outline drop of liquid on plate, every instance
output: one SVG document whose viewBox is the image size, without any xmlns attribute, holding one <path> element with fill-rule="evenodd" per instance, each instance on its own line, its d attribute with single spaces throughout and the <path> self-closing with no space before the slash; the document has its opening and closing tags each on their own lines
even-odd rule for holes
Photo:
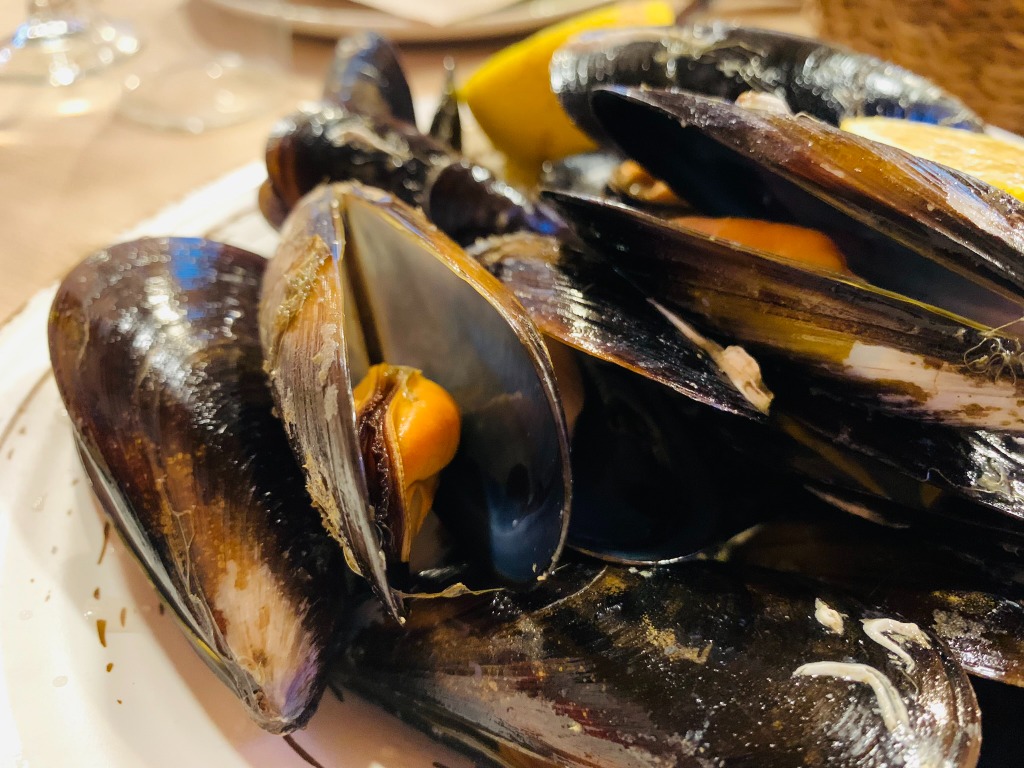
<svg viewBox="0 0 1024 768">
<path fill-rule="evenodd" d="M 32 610 L 25 610 L 19 611 L 18 618 L 22 620 L 27 620 L 33 617 Z"/>
<path fill-rule="evenodd" d="M 54 678 L 53 683 L 53 687 L 60 688 L 66 686 L 68 679 L 66 675 L 61 675 Z"/>
<path fill-rule="evenodd" d="M 103 537 L 102 544 L 98 559 L 97 564 L 102 564 L 107 550 L 110 534 L 110 523 L 105 521 L 103 528 Z"/>
</svg>

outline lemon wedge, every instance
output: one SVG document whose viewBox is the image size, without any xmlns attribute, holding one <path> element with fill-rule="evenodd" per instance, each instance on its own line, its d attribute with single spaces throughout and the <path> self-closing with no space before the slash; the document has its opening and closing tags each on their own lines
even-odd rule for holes
<svg viewBox="0 0 1024 768">
<path fill-rule="evenodd" d="M 542 162 L 593 149 L 594 145 L 566 116 L 550 88 L 549 67 L 552 54 L 570 38 L 579 33 L 594 29 L 619 26 L 652 26 L 672 24 L 674 17 L 673 7 L 667 1 L 614 5 L 579 15 L 541 30 L 533 35 L 500 51 L 485 61 L 458 90 L 458 95 L 469 107 L 477 122 L 496 148 L 506 155 L 512 175 L 535 177 Z"/>
<path fill-rule="evenodd" d="M 845 119 L 841 125 L 843 129 L 863 137 L 893 146 L 918 156 L 953 168 L 973 176 L 1024 201 L 1024 145 L 984 134 L 913 121 L 879 117 L 862 117 Z"/>
</svg>

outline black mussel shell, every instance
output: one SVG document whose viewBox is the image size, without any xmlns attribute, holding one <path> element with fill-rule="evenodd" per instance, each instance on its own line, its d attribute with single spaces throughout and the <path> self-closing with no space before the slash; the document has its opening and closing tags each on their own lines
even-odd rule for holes
<svg viewBox="0 0 1024 768">
<path fill-rule="evenodd" d="M 806 514 L 799 519 L 768 522 L 724 545 L 717 559 L 800 574 L 841 588 L 869 604 L 897 613 L 940 636 L 968 673 L 1017 686 L 1024 686 L 1024 609 L 1020 602 L 1024 588 L 1024 560 L 992 548 L 980 550 L 966 547 L 964 536 L 955 540 L 923 536 L 920 529 L 895 529 L 805 506 Z"/>
<path fill-rule="evenodd" d="M 366 31 L 339 39 L 324 85 L 323 100 L 341 107 L 350 112 L 378 119 L 392 118 L 413 126 L 416 122 L 412 96 L 396 50 L 389 41 L 374 32 Z"/>
<path fill-rule="evenodd" d="M 946 654 L 940 640 L 924 629 L 825 589 L 793 583 L 773 575 L 735 570 L 704 562 L 647 570 L 571 564 L 559 570 L 543 588 L 525 596 L 506 595 L 416 603 L 404 631 L 380 620 L 372 606 L 349 616 L 346 645 L 333 672 L 338 682 L 400 714 L 404 719 L 479 756 L 504 763 L 579 766 L 635 764 L 888 767 L 927 764 L 972 767 L 978 758 L 980 718 L 966 675 Z"/>
<path fill-rule="evenodd" d="M 593 93 L 593 109 L 602 126 L 624 152 L 708 216 L 736 216 L 791 222 L 818 229 L 832 237 L 842 248 L 853 272 L 870 283 L 994 327 L 1020 319 L 1024 305 L 1024 204 L 1002 192 L 945 167 L 837 129 L 813 119 L 756 112 L 692 94 L 601 87 Z"/>
<path fill-rule="evenodd" d="M 357 438 L 352 390 L 372 363 L 415 367 L 446 390 L 457 403 L 463 419 L 458 452 L 442 473 L 433 508 L 452 537 L 464 542 L 457 555 L 477 570 L 473 585 L 529 587 L 552 569 L 564 542 L 571 496 L 568 439 L 550 360 L 537 330 L 513 295 L 419 213 L 386 193 L 351 183 L 321 187 L 306 197 L 286 221 L 282 243 L 266 274 L 259 317 L 267 370 L 296 455 L 302 459 L 310 491 L 330 531 L 345 545 L 352 568 L 368 579 L 395 619 L 403 617 L 404 592 L 415 591 L 415 575 L 390 572 L 384 546 L 386 535 L 374 518 Z"/>
<path fill-rule="evenodd" d="M 983 122 L 960 100 L 924 78 L 890 62 L 817 40 L 768 30 L 745 28 L 719 22 L 672 27 L 596 30 L 576 37 L 552 55 L 551 86 L 569 116 L 597 141 L 605 136 L 600 121 L 590 110 L 590 98 L 596 88 L 613 85 L 683 90 L 734 101 L 747 92 L 767 93 L 782 99 L 793 113 L 802 112 L 836 125 L 845 117 L 882 115 L 980 130 Z"/>
<path fill-rule="evenodd" d="M 113 246 L 88 258 L 65 277 L 54 300 L 49 323 L 50 352 L 56 381 L 74 428 L 80 452 L 102 505 L 204 660 L 239 697 L 262 728 L 282 733 L 302 726 L 312 714 L 324 686 L 324 672 L 343 595 L 343 565 L 339 548 L 326 534 L 304 488 L 302 473 L 292 457 L 283 428 L 274 415 L 257 333 L 256 310 L 265 261 L 255 254 L 197 238 L 144 239 Z"/>
</svg>

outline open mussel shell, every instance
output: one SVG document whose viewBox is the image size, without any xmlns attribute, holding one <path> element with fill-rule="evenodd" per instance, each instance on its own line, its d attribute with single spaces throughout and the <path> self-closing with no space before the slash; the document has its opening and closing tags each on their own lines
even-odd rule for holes
<svg viewBox="0 0 1024 768">
<path fill-rule="evenodd" d="M 404 631 L 381 621 L 374 605 L 347 617 L 345 648 L 333 670 L 338 681 L 424 729 L 478 755 L 506 764 L 598 766 L 642 764 L 796 766 L 974 766 L 978 756 L 980 729 L 978 709 L 967 678 L 932 633 L 897 617 L 872 611 L 853 599 L 768 574 L 729 569 L 710 562 L 644 570 L 573 564 L 560 570 L 534 593 L 415 603 Z"/>
<path fill-rule="evenodd" d="M 93 255 L 69 273 L 58 290 L 49 319 L 49 344 L 55 379 L 73 425 L 80 452 L 102 506 L 206 662 L 239 697 L 262 728 L 283 733 L 306 723 L 324 687 L 323 673 L 342 596 L 343 565 L 339 549 L 322 528 L 273 407 L 263 368 L 255 313 L 265 261 L 255 254 L 199 239 L 145 239 L 115 246 Z"/>
<path fill-rule="evenodd" d="M 570 493 L 568 438 L 549 357 L 526 311 L 502 285 L 419 214 L 387 194 L 355 185 L 324 186 L 303 200 L 287 221 L 280 249 L 268 268 L 261 301 L 260 324 L 265 356 L 280 413 L 308 474 L 308 487 L 330 530 L 345 544 L 351 566 L 368 579 L 395 618 L 403 615 L 402 597 L 393 584 L 368 499 L 367 485 L 356 437 L 352 388 L 372 362 L 415 367 L 452 394 L 463 415 L 458 454 L 442 475 L 434 507 L 449 533 L 464 544 L 463 551 L 485 580 L 524 588 L 552 570 L 567 528 Z"/>
<path fill-rule="evenodd" d="M 606 136 L 599 118 L 591 111 L 590 98 L 595 89 L 605 85 L 638 86 L 684 90 L 734 101 L 746 92 L 768 93 L 783 99 L 793 113 L 802 112 L 837 125 L 845 117 L 879 115 L 917 120 L 979 130 L 983 123 L 964 103 L 926 79 L 896 65 L 874 57 L 812 39 L 766 30 L 739 27 L 720 22 L 685 26 L 595 30 L 575 37 L 552 55 L 551 84 L 564 109 L 578 125 L 599 141 Z"/>
<path fill-rule="evenodd" d="M 1024 204 L 1005 193 L 938 164 L 853 135 L 812 119 L 756 112 L 692 94 L 620 88 L 598 88 L 593 95 L 593 109 L 602 126 L 622 150 L 706 215 L 747 217 L 796 223 L 817 229 L 832 237 L 843 251 L 852 272 L 872 284 L 994 327 L 1014 322 L 1024 314 Z"/>
<path fill-rule="evenodd" d="M 765 365 L 775 364 L 779 372 L 764 377 L 768 387 L 778 391 L 796 368 L 843 384 L 843 396 L 880 411 L 957 426 L 1017 431 L 1024 422 L 1020 401 L 1024 386 L 1013 374 L 1015 338 L 1001 335 L 983 325 L 839 273 L 802 264 L 681 227 L 615 202 L 561 193 L 548 194 L 583 239 L 647 295 L 717 337 L 743 345 Z M 1005 371 L 994 353 L 1005 349 Z"/>
<path fill-rule="evenodd" d="M 553 193 L 552 198 L 586 241 L 651 297 L 714 337 L 742 345 L 758 358 L 766 384 L 775 395 L 772 407 L 779 416 L 792 415 L 808 434 L 840 458 L 839 472 L 849 462 L 846 450 L 883 463 L 909 477 L 986 506 L 986 510 L 955 512 L 962 521 L 976 516 L 986 524 L 1020 530 L 1024 507 L 1019 489 L 1022 476 L 1021 381 L 1010 368 L 994 371 L 991 361 L 972 367 L 972 356 L 996 344 L 1012 351 L 1017 343 L 966 320 L 840 274 L 803 266 L 670 225 L 622 205 Z M 914 506 L 927 508 L 929 496 L 921 496 Z"/>
<path fill-rule="evenodd" d="M 601 361 L 609 362 L 674 389 L 693 400 L 726 411 L 758 419 L 766 409 L 771 396 L 743 390 L 729 379 L 707 351 L 686 338 L 657 310 L 637 288 L 590 253 L 570 247 L 553 238 L 525 232 L 478 242 L 470 251 L 521 300 L 535 323 L 546 335 Z"/>
</svg>

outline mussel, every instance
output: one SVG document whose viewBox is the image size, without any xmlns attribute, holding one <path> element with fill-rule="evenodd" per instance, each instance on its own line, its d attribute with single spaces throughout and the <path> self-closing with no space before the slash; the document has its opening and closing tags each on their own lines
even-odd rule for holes
<svg viewBox="0 0 1024 768">
<path fill-rule="evenodd" d="M 941 641 L 922 627 L 872 610 L 834 591 L 708 563 L 689 563 L 671 568 L 634 569 L 566 563 L 540 590 L 525 596 L 501 595 L 414 604 L 403 630 L 381 620 L 378 607 L 367 604 L 346 618 L 346 640 L 333 673 L 338 681 L 443 739 L 501 764 L 583 766 L 659 765 L 856 766 L 973 766 L 978 756 L 980 727 L 974 695 L 963 672 L 945 656 Z"/>
<path fill-rule="evenodd" d="M 558 346 L 563 400 L 570 403 L 569 382 L 585 378 L 591 391 L 592 406 L 584 422 L 585 434 L 615 442 L 620 455 L 630 454 L 643 438 L 629 429 L 604 431 L 592 416 L 599 411 L 609 417 L 620 407 L 598 404 L 599 391 L 623 391 L 620 387 L 599 385 L 596 379 L 610 376 L 575 360 L 563 346 L 651 378 L 696 400 L 751 418 L 761 418 L 772 397 L 763 385 L 757 363 L 738 346 L 721 347 L 692 329 L 684 334 L 627 282 L 594 262 L 550 211 L 468 161 L 440 159 L 420 176 L 388 175 L 419 151 L 420 144 L 409 142 L 392 163 L 384 156 L 353 165 L 347 157 L 353 144 L 332 148 L 333 130 L 306 130 L 299 121 L 268 144 L 268 173 L 271 179 L 303 176 L 309 185 L 318 171 L 340 178 L 386 184 L 397 196 L 420 205 L 430 220 L 459 243 L 474 243 L 468 251 L 514 292 L 540 330 Z M 669 559 L 692 554 L 707 541 L 695 532 L 729 536 L 739 528 L 701 521 L 690 530 L 677 519 L 681 513 L 690 521 L 710 512 L 705 504 L 662 502 L 673 498 L 678 485 L 660 459 L 630 479 L 615 471 L 610 479 L 596 469 L 601 463 L 577 461 L 574 484 L 598 505 L 577 507 L 573 531 L 589 532 L 573 543 L 590 551 L 640 559 Z M 321 110 L 316 117 L 373 130 L 390 129 L 394 121 L 382 120 L 380 109 L 364 116 L 355 100 L 342 112 Z M 625 499 L 632 496 L 631 503 L 611 516 L 618 520 L 634 517 L 635 542 L 650 534 L 646 544 L 634 550 L 618 539 L 628 526 L 607 527 L 608 498 Z M 359 54 L 358 40 L 344 47 L 355 71 L 363 72 L 361 62 L 377 50 L 376 46 Z M 321 152 L 334 159 L 329 163 L 313 164 L 314 155 Z M 643 419 L 653 424 L 662 418 L 652 412 Z M 643 486 L 650 492 L 639 495 L 626 492 Z M 589 370 L 582 377 L 572 372 L 581 366 Z M 316 138 L 316 153 L 305 154 Z M 427 169 L 426 163 L 404 167 Z M 651 448 L 660 457 L 666 448 Z M 415 130 L 405 123 L 402 132 Z M 733 517 L 722 514 L 719 523 Z M 589 438 L 578 436 L 581 445 Z"/>
<path fill-rule="evenodd" d="M 545 333 L 567 344 L 646 375 L 723 409 L 755 415 L 764 410 L 771 394 L 762 391 L 754 364 L 724 365 L 719 353 L 739 358 L 740 350 L 721 350 L 702 339 L 687 338 L 617 276 L 593 267 L 561 220 L 546 206 L 494 178 L 490 172 L 458 157 L 449 148 L 415 132 L 413 124 L 396 120 L 393 111 L 364 107 L 365 99 L 348 98 L 343 109 L 333 106 L 294 115 L 279 123 L 267 145 L 268 176 L 286 211 L 320 180 L 357 181 L 382 188 L 423 210 L 429 220 L 475 255 L 510 286 Z M 398 87 L 400 70 L 388 66 L 385 80 L 375 76 L 384 66 L 367 67 L 365 62 L 381 55 L 380 42 L 358 35 L 337 47 L 345 56 L 336 59 L 331 79 L 367 80 L 366 89 L 388 90 Z M 614 311 L 604 296 L 628 296 Z M 371 99 L 376 105 L 387 101 L 387 93 Z M 364 151 L 368 141 L 375 152 Z M 396 140 L 398 132 L 409 140 Z"/>
<path fill-rule="evenodd" d="M 382 119 L 393 119 L 415 126 L 415 113 L 413 101 L 397 52 L 388 40 L 373 32 L 367 31 L 339 38 L 325 81 L 322 97 L 324 102 L 334 104 L 348 111 Z"/>
<path fill-rule="evenodd" d="M 480 237 L 522 231 L 564 235 L 565 227 L 543 206 L 529 200 L 522 192 L 499 180 L 487 169 L 464 160 L 451 147 L 419 132 L 415 125 L 390 118 L 362 114 L 330 104 L 315 104 L 277 122 L 266 147 L 268 179 L 261 190 L 261 211 L 277 227 L 302 196 L 324 181 L 354 181 L 389 191 L 405 202 L 424 209 L 430 219 L 460 245 L 469 245 Z"/>
<path fill-rule="evenodd" d="M 396 52 L 383 38 L 370 32 L 339 39 L 321 102 L 302 109 L 276 123 L 266 147 L 267 179 L 260 191 L 260 207 L 267 219 L 277 228 L 300 197 L 324 181 L 355 181 L 386 190 L 408 203 L 424 209 L 432 221 L 461 245 L 468 245 L 479 237 L 525 230 L 549 234 L 564 232 L 564 228 L 543 206 L 527 199 L 521 192 L 494 177 L 490 171 L 460 157 L 461 125 L 452 82 L 453 70 L 449 69 L 445 92 L 428 136 L 418 132 L 407 82 Z M 459 198 L 461 205 L 451 205 L 453 194 Z"/>
<path fill-rule="evenodd" d="M 280 249 L 265 272 L 255 258 L 202 241 L 147 241 L 102 253 L 72 273 L 58 297 L 51 327 L 54 366 L 99 496 L 201 650 L 271 730 L 290 730 L 310 715 L 328 650 L 339 649 L 335 678 L 435 734 L 498 763 L 559 765 L 972 766 L 978 758 L 979 714 L 962 668 L 966 646 L 947 624 L 897 612 L 813 583 L 743 567 L 734 541 L 731 563 L 675 562 L 781 507 L 815 512 L 804 487 L 835 505 L 889 522 L 946 517 L 997 547 L 1022 533 L 1017 335 L 997 326 L 1016 317 L 1020 292 L 1017 208 L 996 193 L 951 172 L 858 144 L 854 162 L 893 161 L 878 192 L 837 160 L 820 169 L 786 166 L 809 140 L 830 151 L 846 141 L 802 118 L 761 116 L 695 96 L 597 89 L 591 106 L 603 130 L 706 214 L 730 210 L 819 225 L 843 246 L 858 243 L 852 275 L 796 265 L 596 199 L 567 194 L 551 196 L 564 218 L 460 158 L 451 143 L 419 135 L 403 88 L 401 69 L 386 42 L 370 36 L 342 43 L 326 96 L 337 102 L 291 118 L 269 143 L 265 209 L 284 222 Z M 939 287 L 908 297 L 881 270 L 868 274 L 871 247 L 919 266 L 936 260 Z M 974 227 L 948 202 L 901 213 L 884 184 L 949 194 L 987 217 Z M 221 587 L 227 577 L 243 593 L 258 578 L 272 581 L 273 614 L 242 610 Z M 293 628 L 247 656 L 234 645 L 241 618 Z M 858 344 L 884 347 L 885 377 L 832 353 Z M 606 559 L 660 563 L 649 567 L 604 566 L 578 553 L 563 555 L 573 497 L 573 544 Z M 341 596 L 348 569 L 365 577 L 374 595 Z M 996 601 L 1007 621 L 989 631 L 1014 635 L 1020 612 Z M 944 117 L 960 113 L 957 104 L 923 92 Z M 260 566 L 239 581 L 238 551 Z M 923 375 L 941 378 L 933 397 L 921 395 Z M 849 181 L 836 194 L 822 192 L 828 176 Z M 917 355 L 894 385 L 891 364 Z M 433 225 L 463 244 L 477 241 L 471 258 Z M 787 76 L 820 59 L 810 50 Z M 1009 657 L 994 653 L 982 663 L 993 669 Z M 948 401 L 950 380 L 968 400 Z M 644 129 L 646 141 L 630 138 L 629 123 Z"/>
<path fill-rule="evenodd" d="M 275 733 L 302 727 L 312 714 L 323 688 L 344 588 L 340 552 L 322 528 L 273 407 L 262 364 L 255 309 L 265 261 L 255 254 L 197 238 L 144 239 L 113 246 L 86 259 L 63 280 L 52 307 L 49 326 L 50 354 L 58 388 L 72 422 L 79 451 L 103 507 L 204 660 L 237 695 L 257 723 Z"/>
<path fill-rule="evenodd" d="M 415 211 L 386 193 L 348 183 L 315 190 L 293 211 L 282 232 L 282 244 L 266 273 L 261 299 L 260 324 L 264 354 L 279 411 L 308 476 L 308 488 L 330 531 L 343 544 L 350 566 L 368 579 L 395 618 L 404 616 L 402 592 L 415 591 L 415 570 L 394 551 L 402 547 L 396 526 L 406 527 L 408 510 L 383 518 L 381 484 L 371 478 L 393 470 L 390 454 L 371 464 L 362 450 L 353 389 L 372 364 L 412 366 L 451 394 L 461 413 L 461 434 L 454 459 L 441 475 L 434 507 L 450 535 L 463 542 L 465 555 L 487 583 L 525 586 L 545 577 L 553 567 L 564 541 L 570 498 L 568 438 L 550 359 L 532 323 L 511 293 Z"/>
<path fill-rule="evenodd" d="M 746 216 L 811 225 L 829 235 L 841 246 L 856 276 L 808 266 L 657 219 L 620 204 L 557 193 L 550 195 L 581 237 L 646 294 L 711 336 L 743 345 L 759 358 L 780 412 L 791 410 L 804 426 L 841 450 L 849 448 L 939 489 L 978 502 L 1002 515 L 1004 526 L 1020 528 L 1024 497 L 1019 490 L 1022 469 L 1020 391 L 1016 350 L 1021 344 L 1012 324 L 1021 316 L 1024 207 L 1009 196 L 947 169 L 849 135 L 813 119 L 757 113 L 691 94 L 623 89 L 596 90 L 593 112 L 624 150 L 709 214 Z M 827 402 L 834 402 L 843 419 L 831 419 Z M 935 501 L 934 494 L 918 499 L 919 508 Z M 672 146 L 672 152 L 652 151 L 653 146 Z"/>
<path fill-rule="evenodd" d="M 469 251 L 516 294 L 542 332 L 559 343 L 649 377 L 704 403 L 759 419 L 771 398 L 760 380 L 756 363 L 738 347 L 722 348 L 696 333 L 684 335 L 640 294 L 618 276 L 598 267 L 573 245 L 567 229 L 542 205 L 537 205 L 516 190 L 495 180 L 490 173 L 464 160 L 440 161 L 411 182 L 403 170 L 386 178 L 372 169 L 382 165 L 389 172 L 402 167 L 404 154 L 390 163 L 385 156 L 353 165 L 346 157 L 353 144 L 330 148 L 336 137 L 332 130 L 305 130 L 300 120 L 268 144 L 268 173 L 271 179 L 297 177 L 299 166 L 310 184 L 318 171 L 349 180 L 372 180 L 422 207 L 430 220 L 459 243 L 475 243 Z M 358 101 L 349 101 L 343 111 L 322 110 L 315 115 L 372 130 L 394 125 L 384 109 L 363 115 Z M 670 536 L 653 538 L 644 550 L 670 558 L 693 553 L 702 539 L 688 534 L 679 524 Z M 638 496 L 629 507 L 630 513 L 651 518 L 649 531 L 671 529 L 677 505 L 644 504 Z M 590 513 L 588 505 L 577 509 L 574 526 L 577 531 L 604 529 L 605 504 L 601 512 Z M 675 486 L 670 474 L 649 469 L 642 476 L 657 481 L 646 498 L 669 498 Z M 609 485 L 591 473 L 577 466 L 576 486 L 590 489 L 589 498 L 601 499 Z M 359 38 L 343 47 L 353 70 L 363 73 L 363 61 L 380 50 L 375 45 L 360 53 Z M 614 537 L 599 543 L 594 532 L 585 536 L 587 550 L 623 553 L 629 549 Z M 560 354 L 564 402 L 567 382 L 578 377 L 568 372 L 577 366 L 570 355 Z M 330 163 L 313 164 L 314 154 L 303 154 L 316 140 L 316 150 L 334 158 Z M 700 523 L 695 530 L 718 531 L 728 537 L 738 529 Z M 625 498 L 625 488 L 642 484 L 638 479 L 621 483 L 615 498 Z M 691 518 L 704 507 L 682 503 Z M 420 144 L 410 142 L 403 150 L 414 156 Z M 614 411 L 595 405 L 592 410 Z M 415 130 L 406 123 L 401 131 Z M 637 525 L 637 534 L 648 526 Z"/>
<path fill-rule="evenodd" d="M 927 540 L 914 528 L 895 529 L 848 516 L 838 517 L 807 503 L 793 519 L 762 524 L 723 546 L 714 556 L 720 560 L 796 573 L 824 582 L 934 631 L 946 644 L 962 667 L 973 675 L 1024 687 L 1024 607 L 1020 603 L 1024 578 L 1019 558 L 993 548 L 964 547 L 961 539 Z"/>
<path fill-rule="evenodd" d="M 815 40 L 778 32 L 714 22 L 677 27 L 597 30 L 576 37 L 553 54 L 551 65 L 551 86 L 571 119 L 599 142 L 607 137 L 600 119 L 589 110 L 592 93 L 602 86 L 625 86 L 680 90 L 733 101 L 747 92 L 772 94 L 784 101 L 793 113 L 802 112 L 837 125 L 843 117 L 879 115 L 925 121 L 980 131 L 983 122 L 961 100 L 922 77 L 889 62 Z"/>
</svg>

